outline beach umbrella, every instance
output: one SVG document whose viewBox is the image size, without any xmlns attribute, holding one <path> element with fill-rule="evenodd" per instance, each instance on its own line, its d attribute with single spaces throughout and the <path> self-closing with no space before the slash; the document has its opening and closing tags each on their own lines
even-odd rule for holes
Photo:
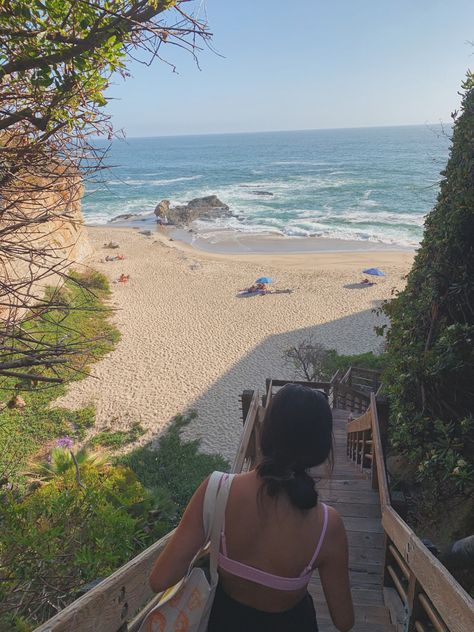
<svg viewBox="0 0 474 632">
<path fill-rule="evenodd" d="M 274 281 L 272 278 L 264 276 L 264 277 L 257 278 L 255 282 L 258 283 L 262 283 L 266 284 L 274 282 Z"/>
<path fill-rule="evenodd" d="M 377 268 L 369 268 L 363 270 L 363 273 L 376 276 L 386 276 L 384 275 L 386 274 Z"/>
</svg>

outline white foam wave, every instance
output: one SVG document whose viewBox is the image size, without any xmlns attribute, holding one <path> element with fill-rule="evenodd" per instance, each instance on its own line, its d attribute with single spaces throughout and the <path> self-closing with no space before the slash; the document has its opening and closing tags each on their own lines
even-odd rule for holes
<svg viewBox="0 0 474 632">
<path fill-rule="evenodd" d="M 135 179 L 129 178 L 122 180 L 115 180 L 107 181 L 105 185 L 112 186 L 159 186 L 171 184 L 178 182 L 191 181 L 199 179 L 203 177 L 202 175 L 196 175 L 192 176 L 185 176 L 173 178 L 165 179 Z"/>
</svg>

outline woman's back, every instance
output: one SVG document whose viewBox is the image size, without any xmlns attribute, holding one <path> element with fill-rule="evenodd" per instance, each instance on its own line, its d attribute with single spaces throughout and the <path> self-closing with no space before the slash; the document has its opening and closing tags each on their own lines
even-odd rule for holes
<svg viewBox="0 0 474 632">
<path fill-rule="evenodd" d="M 227 505 L 225 524 L 225 540 L 228 558 L 272 575 L 284 578 L 297 578 L 302 574 L 313 557 L 322 535 L 324 523 L 324 511 L 322 503 L 304 513 L 293 506 L 286 495 L 273 499 L 266 496 L 264 490 L 259 494 L 261 483 L 256 471 L 234 477 Z M 228 595 L 249 606 L 269 612 L 278 612 L 290 608 L 301 600 L 306 591 L 306 585 L 292 590 L 277 589 L 246 579 L 220 568 L 219 573 L 223 588 Z M 317 567 L 325 548 L 323 539 L 321 548 L 313 567 Z M 331 539 L 331 526 L 324 537 Z"/>
<path fill-rule="evenodd" d="M 351 629 L 354 619 L 349 582 L 347 540 L 343 523 L 337 512 L 321 503 L 310 470 L 332 458 L 332 413 L 324 393 L 296 384 L 288 384 L 274 395 L 263 421 L 260 434 L 260 459 L 254 471 L 234 476 L 227 504 L 218 563 L 219 581 L 209 623 L 209 632 L 317 632 L 317 619 L 312 599 L 307 591 L 312 569 L 317 567 L 328 606 L 335 626 L 343 632 Z M 172 539 L 153 568 L 150 582 L 155 591 L 163 590 L 181 577 L 194 555 L 205 542 L 203 515 L 204 496 L 207 485 L 206 480 L 193 496 Z"/>
</svg>

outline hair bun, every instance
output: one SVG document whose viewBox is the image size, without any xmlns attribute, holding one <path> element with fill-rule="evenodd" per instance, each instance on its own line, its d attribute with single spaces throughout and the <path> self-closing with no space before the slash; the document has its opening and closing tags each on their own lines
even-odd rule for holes
<svg viewBox="0 0 474 632">
<path fill-rule="evenodd" d="M 290 467 L 265 457 L 259 466 L 259 474 L 264 482 L 270 497 L 274 497 L 284 490 L 287 493 L 292 503 L 301 510 L 306 510 L 316 506 L 318 501 L 318 494 L 314 485 L 314 481 L 304 468 L 295 470 Z"/>
<path fill-rule="evenodd" d="M 305 470 L 295 472 L 293 477 L 290 478 L 286 483 L 285 487 L 292 503 L 303 510 L 309 509 L 316 506 L 318 501 L 318 494 L 315 488 L 314 480 L 311 477 Z"/>
</svg>

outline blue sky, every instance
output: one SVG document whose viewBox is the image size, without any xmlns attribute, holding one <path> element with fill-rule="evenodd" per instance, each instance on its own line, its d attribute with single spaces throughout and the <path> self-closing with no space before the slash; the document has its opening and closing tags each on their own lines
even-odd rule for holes
<svg viewBox="0 0 474 632">
<path fill-rule="evenodd" d="M 162 53 L 177 65 L 178 75 L 158 60 L 150 68 L 135 63 L 131 65 L 132 78 L 125 81 L 117 77 L 108 94 L 115 99 L 108 106 L 116 129 L 123 128 L 128 136 L 145 136 L 417 124 L 449 121 L 451 112 L 458 107 L 460 85 L 468 68 L 474 66 L 474 13 L 474 0 L 294 0 L 290 3 L 279 0 L 196 0 L 187 6 L 205 7 L 210 29 L 214 34 L 213 44 L 222 57 L 207 50 L 200 55 L 200 71 L 188 54 L 168 45 Z"/>
</svg>

